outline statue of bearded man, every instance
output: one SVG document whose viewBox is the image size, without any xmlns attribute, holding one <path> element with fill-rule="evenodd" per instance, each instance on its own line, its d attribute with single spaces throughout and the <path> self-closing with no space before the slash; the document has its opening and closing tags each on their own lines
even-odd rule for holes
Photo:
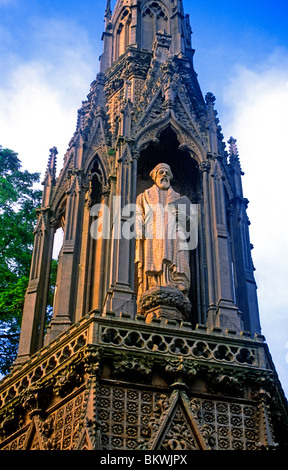
<svg viewBox="0 0 288 470">
<path fill-rule="evenodd" d="M 154 182 L 153 186 L 139 195 L 136 201 L 136 251 L 135 262 L 137 267 L 138 287 L 138 301 L 147 290 L 160 286 L 166 286 L 179 289 L 186 298 L 189 291 L 191 277 L 189 259 L 189 249 L 186 242 L 187 234 L 187 220 L 191 218 L 191 206 L 195 207 L 186 196 L 182 197 L 172 189 L 170 182 L 173 178 L 170 166 L 161 162 L 151 171 L 150 176 Z M 194 208 L 194 220 L 197 215 Z"/>
</svg>

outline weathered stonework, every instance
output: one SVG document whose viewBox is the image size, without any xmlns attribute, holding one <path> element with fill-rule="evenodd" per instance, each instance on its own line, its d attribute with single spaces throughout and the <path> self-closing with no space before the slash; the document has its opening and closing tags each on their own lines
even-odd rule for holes
<svg viewBox="0 0 288 470">
<path fill-rule="evenodd" d="M 276 432 L 282 419 L 274 411 L 281 408 L 281 395 L 278 390 L 277 378 L 267 351 L 267 347 L 261 336 L 246 337 L 244 346 L 242 336 L 216 330 L 212 336 L 208 329 L 200 325 L 194 330 L 189 323 L 178 324 L 171 320 L 154 319 L 148 324 L 141 318 L 134 320 L 124 315 L 117 318 L 111 314 L 103 317 L 100 312 L 92 312 L 32 357 L 30 361 L 17 368 L 2 381 L 0 389 L 1 411 L 1 450 L 28 449 L 53 450 L 86 449 L 160 449 L 164 450 L 223 449 L 252 450 L 260 448 L 277 448 Z"/>
<path fill-rule="evenodd" d="M 11 373 L 0 382 L 0 449 L 81 450 L 247 450 L 288 448 L 288 417 L 287 404 L 265 340 L 261 334 L 247 213 L 248 202 L 242 191 L 242 172 L 235 139 L 230 138 L 227 152 L 215 107 L 215 98 L 210 92 L 203 98 L 194 69 L 189 16 L 184 14 L 182 0 L 117 1 L 113 14 L 107 1 L 100 71 L 78 113 L 76 130 L 69 144 L 60 173 L 56 178 L 57 148 L 51 149 L 44 181 L 43 201 L 39 211 L 29 285 L 26 294 L 18 357 Z M 169 292 L 161 286 L 151 291 L 137 305 L 137 285 L 135 281 L 135 240 L 114 236 L 117 224 L 122 228 L 128 218 L 114 210 L 115 198 L 121 196 L 121 209 L 153 184 L 148 175 L 159 162 L 170 166 L 174 177 L 171 183 L 176 192 L 198 206 L 198 247 L 190 252 L 191 288 L 184 299 L 180 291 Z M 58 228 L 63 230 L 63 244 L 59 258 L 52 320 L 46 327 L 46 311 L 54 237 Z M 91 227 L 99 214 L 92 212 L 95 204 L 104 204 L 112 215 L 108 237 L 95 240 L 91 235 Z"/>
<path fill-rule="evenodd" d="M 188 299 L 177 289 L 166 287 L 160 287 L 162 286 L 152 288 L 145 292 L 138 304 L 138 314 L 145 316 L 147 322 L 149 323 L 153 317 L 164 318 L 181 321 L 189 319 L 189 315 L 191 310 L 191 305 Z"/>
</svg>

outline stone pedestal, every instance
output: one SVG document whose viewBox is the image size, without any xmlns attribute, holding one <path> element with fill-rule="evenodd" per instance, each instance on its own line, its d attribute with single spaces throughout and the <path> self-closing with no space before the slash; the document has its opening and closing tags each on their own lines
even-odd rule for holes
<svg viewBox="0 0 288 470">
<path fill-rule="evenodd" d="M 68 315 L 64 315 L 60 316 L 60 315 L 51 320 L 51 321 L 47 328 L 47 333 L 45 337 L 44 338 L 44 346 L 46 346 L 52 341 L 67 330 L 71 325 L 72 323 Z"/>
<path fill-rule="evenodd" d="M 227 329 L 234 330 L 238 332 L 242 330 L 243 326 L 241 320 L 241 313 L 237 307 L 231 302 L 226 302 L 222 300 L 219 304 L 216 314 L 215 321 L 215 326 L 223 329 L 223 330 Z"/>
<path fill-rule="evenodd" d="M 144 315 L 147 323 L 150 323 L 153 317 L 170 319 L 179 321 L 179 322 L 188 320 L 191 310 L 191 302 L 184 296 L 180 290 L 172 287 L 164 286 L 155 286 L 144 293 L 138 302 L 138 315 Z"/>
</svg>

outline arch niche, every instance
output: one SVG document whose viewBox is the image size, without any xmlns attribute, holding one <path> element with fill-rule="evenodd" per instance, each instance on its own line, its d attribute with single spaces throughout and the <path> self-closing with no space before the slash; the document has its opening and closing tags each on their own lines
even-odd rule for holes
<svg viewBox="0 0 288 470">
<path fill-rule="evenodd" d="M 131 24 L 132 18 L 131 11 L 129 7 L 125 7 L 121 14 L 116 22 L 114 32 L 114 61 L 118 59 L 121 55 L 125 53 L 126 50 L 130 43 L 131 37 Z"/>
<path fill-rule="evenodd" d="M 170 34 L 170 18 L 171 14 L 163 2 L 153 0 L 145 3 L 142 8 L 141 15 L 141 36 L 142 40 L 141 49 L 151 52 L 152 50 L 153 43 L 156 33 L 160 31 L 164 31 L 168 34 Z"/>
<path fill-rule="evenodd" d="M 104 258 L 107 240 L 103 238 L 95 239 L 91 236 L 90 230 L 92 225 L 98 217 L 90 212 L 94 204 L 102 203 L 108 205 L 107 196 L 105 190 L 107 183 L 107 178 L 106 169 L 98 152 L 90 160 L 86 170 L 87 191 L 86 194 L 86 207 L 84 213 L 84 219 L 82 239 L 82 246 L 80 262 L 82 277 L 79 284 L 79 291 L 83 290 L 81 301 L 77 302 L 81 306 L 81 310 L 78 314 L 80 318 L 83 315 L 89 310 L 102 308 L 103 302 L 104 290 L 107 280 L 104 276 Z M 106 272 L 106 277 L 109 275 Z"/>
<path fill-rule="evenodd" d="M 203 257 L 202 242 L 202 195 L 202 187 L 199 166 L 195 156 L 185 147 L 181 146 L 176 133 L 172 127 L 168 126 L 159 134 L 159 138 L 145 145 L 140 152 L 138 161 L 137 178 L 137 196 L 154 184 L 149 175 L 152 169 L 159 163 L 165 163 L 170 166 L 173 174 L 173 179 L 171 183 L 172 188 L 182 196 L 187 196 L 193 204 L 199 204 L 198 217 L 199 224 L 198 235 L 198 247 L 190 253 L 191 285 L 189 294 L 189 298 L 192 305 L 191 317 L 190 320 L 194 326 L 198 323 L 202 323 L 206 321 L 205 306 L 205 295 L 203 292 L 203 263 L 199 261 Z"/>
</svg>

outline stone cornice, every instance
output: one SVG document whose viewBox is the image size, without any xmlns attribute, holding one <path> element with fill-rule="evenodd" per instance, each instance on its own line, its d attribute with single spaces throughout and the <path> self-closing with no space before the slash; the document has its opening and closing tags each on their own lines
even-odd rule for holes
<svg viewBox="0 0 288 470">
<path fill-rule="evenodd" d="M 249 333 L 242 332 L 238 334 L 233 331 L 223 331 L 218 328 L 211 331 L 206 326 L 198 325 L 194 331 L 189 322 L 179 323 L 173 320 L 165 320 L 153 319 L 150 324 L 145 323 L 144 317 L 139 317 L 135 320 L 124 314 L 117 318 L 114 313 L 108 311 L 105 317 L 101 316 L 100 312 L 96 311 L 86 316 L 79 322 L 73 325 L 65 332 L 47 346 L 43 348 L 26 362 L 17 367 L 0 382 L 0 403 L 5 406 L 16 397 L 23 389 L 49 379 L 59 369 L 65 368 L 71 360 L 81 361 L 80 349 L 84 350 L 89 344 L 102 349 L 113 356 L 116 350 L 120 352 L 142 353 L 163 358 L 168 355 L 172 358 L 181 355 L 187 359 L 191 359 L 202 364 L 212 364 L 220 366 L 231 366 L 241 368 L 272 370 L 274 365 L 265 363 L 264 338 L 260 335 L 256 335 L 253 339 Z M 161 340 L 162 347 L 158 346 Z"/>
</svg>

